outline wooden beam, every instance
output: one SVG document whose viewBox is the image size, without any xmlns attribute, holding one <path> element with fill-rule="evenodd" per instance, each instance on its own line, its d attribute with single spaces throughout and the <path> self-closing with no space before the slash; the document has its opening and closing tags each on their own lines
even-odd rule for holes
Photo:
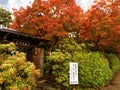
<svg viewBox="0 0 120 90">
<path fill-rule="evenodd" d="M 44 73 L 44 48 L 40 48 L 34 47 L 36 48 L 33 48 L 28 51 L 26 56 L 28 61 L 30 61 L 34 63 L 37 69 L 40 69 L 41 73 L 41 77 L 43 77 Z"/>
</svg>

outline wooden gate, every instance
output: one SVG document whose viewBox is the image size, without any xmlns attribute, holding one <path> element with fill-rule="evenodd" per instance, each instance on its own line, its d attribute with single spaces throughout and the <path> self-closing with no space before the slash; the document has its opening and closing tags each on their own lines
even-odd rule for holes
<svg viewBox="0 0 120 90">
<path fill-rule="evenodd" d="M 41 73 L 41 77 L 43 76 L 44 72 L 43 68 L 44 66 L 44 47 L 46 47 L 48 40 L 45 40 L 41 39 L 38 37 L 33 36 L 19 32 L 18 30 L 14 30 L 9 28 L 0 28 L 0 43 L 4 43 L 13 42 L 17 45 L 15 46 L 22 47 L 23 47 L 27 50 L 23 51 L 27 53 L 26 57 L 28 61 L 30 61 L 34 63 L 37 69 L 40 69 Z"/>
<path fill-rule="evenodd" d="M 28 61 L 30 61 L 34 63 L 37 69 L 40 69 L 41 73 L 41 77 L 42 77 L 44 73 L 44 68 L 43 70 L 44 64 L 44 48 L 40 48 L 34 47 L 35 48 L 31 48 L 31 50 L 27 51 L 27 55 L 26 56 Z"/>
</svg>

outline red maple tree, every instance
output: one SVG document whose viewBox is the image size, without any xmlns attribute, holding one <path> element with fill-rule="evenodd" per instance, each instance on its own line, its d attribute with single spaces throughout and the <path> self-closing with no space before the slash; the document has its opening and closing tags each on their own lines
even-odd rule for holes
<svg viewBox="0 0 120 90">
<path fill-rule="evenodd" d="M 62 37 L 66 36 L 68 32 L 70 32 L 74 31 L 79 32 L 80 26 L 81 26 L 80 22 L 82 13 L 83 12 L 81 8 L 78 6 L 76 4 L 74 0 L 35 0 L 30 7 L 28 5 L 26 9 L 22 7 L 18 10 L 14 10 L 14 15 L 15 19 L 11 26 L 11 28 L 19 30 L 25 33 L 40 37 L 46 39 L 53 39 L 55 37 Z"/>
<path fill-rule="evenodd" d="M 80 33 L 80 36 L 81 40 L 85 40 L 84 41 L 89 43 L 89 45 L 90 45 L 95 49 L 93 50 L 111 51 L 115 51 L 115 52 L 119 50 L 120 42 L 120 1 L 118 0 L 96 0 L 94 5 L 93 5 L 91 9 L 88 10 L 85 14 L 82 25 Z"/>
</svg>

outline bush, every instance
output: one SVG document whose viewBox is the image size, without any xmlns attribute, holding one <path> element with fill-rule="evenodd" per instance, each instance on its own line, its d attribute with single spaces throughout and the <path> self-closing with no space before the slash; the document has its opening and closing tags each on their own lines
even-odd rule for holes
<svg viewBox="0 0 120 90">
<path fill-rule="evenodd" d="M 67 40 L 66 40 L 65 40 L 60 47 L 56 51 L 52 52 L 51 56 L 48 56 L 47 58 L 47 62 L 45 66 L 49 65 L 51 65 L 47 67 L 48 72 L 50 72 L 51 71 L 53 75 L 54 76 L 58 86 L 65 87 L 68 89 L 70 89 L 71 86 L 69 84 L 69 62 L 78 62 L 79 68 L 79 86 L 83 88 L 98 88 L 102 87 L 107 84 L 108 84 L 110 79 L 111 79 L 113 74 L 109 66 L 109 63 L 107 59 L 102 53 L 96 52 L 88 52 L 84 44 L 76 44 L 74 40 L 70 40 L 70 42 Z M 67 41 L 67 45 L 66 42 L 66 41 Z M 67 46 L 68 44 L 68 48 Z"/>
<path fill-rule="evenodd" d="M 2 54 L 1 60 L 0 69 L 0 90 L 23 90 L 21 89 L 26 90 L 32 90 L 32 89 L 35 85 L 36 76 L 39 75 L 39 70 L 36 70 L 35 65 L 33 63 L 29 62 L 27 62 L 25 57 L 25 53 L 19 52 L 16 51 L 16 54 L 12 56 L 8 54 L 8 57 L 6 59 L 2 58 L 2 56 L 3 58 L 5 54 L 5 57 L 7 53 L 6 52 L 3 56 Z"/>
<path fill-rule="evenodd" d="M 97 52 L 92 52 L 88 53 L 76 53 L 76 54 L 73 58 L 73 62 L 74 62 L 78 62 L 79 68 L 79 86 L 83 88 L 90 88 L 90 87 L 94 88 L 98 88 L 102 87 L 107 84 L 108 84 L 110 79 L 111 79 L 113 74 L 110 68 L 109 67 L 109 62 L 107 60 L 101 53 Z M 56 51 L 58 52 L 53 52 L 51 56 L 48 59 L 49 63 L 53 64 L 51 65 L 52 73 L 55 77 L 55 79 L 58 84 L 58 86 L 62 85 L 60 86 L 70 87 L 69 84 L 69 62 L 72 62 L 71 59 L 71 57 L 69 53 L 63 53 Z"/>
<path fill-rule="evenodd" d="M 88 53 L 78 54 L 77 57 L 79 65 L 79 85 L 84 88 L 88 87 L 97 88 L 103 87 L 104 85 L 108 84 L 110 79 L 112 78 L 113 74 L 110 68 L 109 67 L 109 63 L 105 57 L 101 53 L 97 52 L 90 52 Z"/>
<path fill-rule="evenodd" d="M 117 72 L 120 68 L 120 61 L 118 56 L 116 55 L 118 54 L 112 53 L 108 54 L 105 54 L 108 59 L 110 67 L 114 74 L 115 72 L 116 74 L 116 70 Z"/>
<path fill-rule="evenodd" d="M 61 86 L 69 87 L 69 67 L 70 57 L 71 57 L 69 53 L 62 53 L 58 51 L 57 52 L 53 52 L 51 56 L 47 58 L 49 59 L 47 59 L 48 63 L 46 63 L 51 65 L 52 66 L 48 67 L 48 69 L 49 67 L 48 72 L 51 71 L 52 71 L 51 75 L 52 73 L 55 78 L 55 80 L 57 84 L 57 86 L 63 87 Z"/>
</svg>

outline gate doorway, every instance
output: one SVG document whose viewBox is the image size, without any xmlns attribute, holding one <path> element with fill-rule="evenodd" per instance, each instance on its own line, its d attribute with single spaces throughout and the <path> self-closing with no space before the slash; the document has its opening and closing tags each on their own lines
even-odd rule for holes
<svg viewBox="0 0 120 90">
<path fill-rule="evenodd" d="M 26 56 L 27 60 L 33 62 L 35 64 L 36 68 L 41 70 L 41 78 L 44 74 L 44 68 L 43 70 L 44 64 L 44 48 L 48 45 L 46 44 L 50 41 L 42 39 L 38 37 L 34 37 L 30 35 L 22 33 L 17 30 L 15 30 L 8 28 L 0 28 L 0 43 L 2 44 L 12 42 L 14 42 L 16 46 L 21 47 L 19 48 L 24 48 L 24 51 L 22 51 L 26 53 Z"/>
</svg>

